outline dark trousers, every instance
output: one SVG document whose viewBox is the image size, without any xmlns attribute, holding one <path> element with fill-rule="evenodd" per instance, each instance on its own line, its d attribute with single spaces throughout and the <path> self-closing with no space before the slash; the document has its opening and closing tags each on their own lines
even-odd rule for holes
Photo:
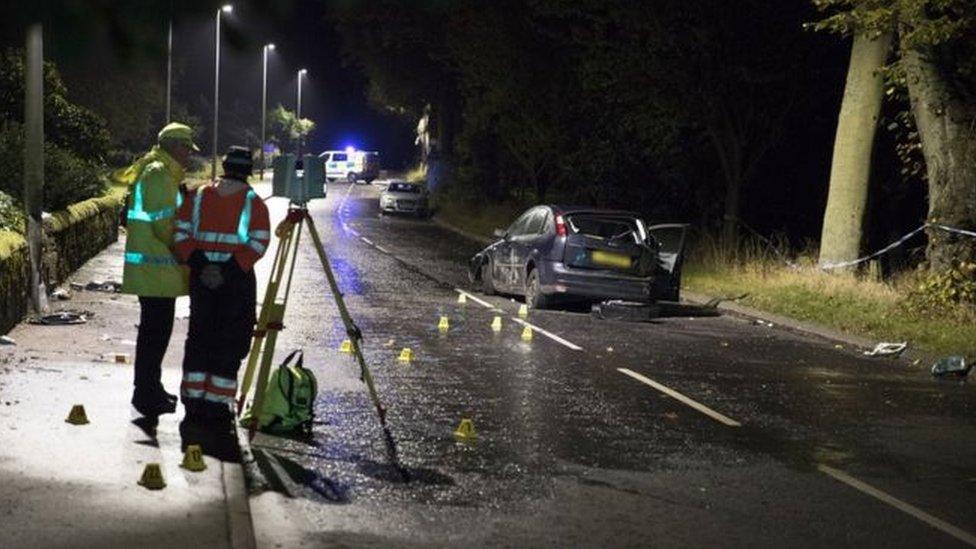
<svg viewBox="0 0 976 549">
<path fill-rule="evenodd" d="M 256 280 L 253 270 L 244 272 L 232 264 L 222 269 L 224 281 L 219 287 L 212 289 L 206 287 L 199 281 L 200 268 L 191 268 L 190 287 L 190 320 L 182 372 L 202 372 L 235 380 L 242 361 L 248 354 L 256 318 Z"/>
<path fill-rule="evenodd" d="M 151 394 L 162 390 L 161 377 L 161 364 L 168 346 L 173 327 L 175 310 L 175 298 L 151 297 L 139 297 L 140 309 L 140 320 L 136 344 L 134 382 L 135 392 L 139 394 Z"/>
</svg>

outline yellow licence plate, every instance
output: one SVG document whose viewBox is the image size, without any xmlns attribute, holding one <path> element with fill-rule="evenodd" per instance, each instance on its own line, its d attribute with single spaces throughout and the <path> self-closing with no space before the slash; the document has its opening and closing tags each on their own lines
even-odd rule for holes
<svg viewBox="0 0 976 549">
<path fill-rule="evenodd" d="M 624 254 L 595 250 L 591 252 L 592 262 L 597 265 L 612 267 L 623 269 L 631 268 L 631 258 Z"/>
</svg>

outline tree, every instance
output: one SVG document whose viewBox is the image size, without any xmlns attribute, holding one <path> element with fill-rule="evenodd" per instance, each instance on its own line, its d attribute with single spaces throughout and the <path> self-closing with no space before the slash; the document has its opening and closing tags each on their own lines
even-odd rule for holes
<svg viewBox="0 0 976 549">
<path fill-rule="evenodd" d="M 891 68 L 894 84 L 907 87 L 915 123 L 918 130 L 925 162 L 929 197 L 928 222 L 969 230 L 976 230 L 976 161 L 976 133 L 972 129 L 976 123 L 976 4 L 970 0 L 815 0 L 817 5 L 830 13 L 817 27 L 844 34 L 867 31 L 881 31 L 894 27 L 897 33 L 898 58 Z M 972 279 L 976 274 L 967 266 L 976 263 L 976 239 L 953 234 L 930 226 L 926 256 L 932 272 L 944 272 L 958 269 Z"/>
<path fill-rule="evenodd" d="M 833 152 L 827 204 L 825 209 L 819 256 L 820 264 L 854 260 L 859 256 L 870 180 L 873 147 L 884 94 L 884 85 L 882 72 L 890 52 L 892 37 L 890 32 L 877 33 L 861 32 L 854 35 L 844 95 L 840 111 Z"/>
<path fill-rule="evenodd" d="M 306 137 L 315 127 L 315 123 L 307 118 L 297 119 L 296 113 L 285 108 L 280 104 L 268 113 L 268 132 L 270 140 L 286 150 L 297 150 L 298 143 Z"/>
</svg>

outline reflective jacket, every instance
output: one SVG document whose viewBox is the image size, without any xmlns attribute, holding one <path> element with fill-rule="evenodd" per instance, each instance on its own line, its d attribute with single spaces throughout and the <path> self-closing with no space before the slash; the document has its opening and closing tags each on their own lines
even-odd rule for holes
<svg viewBox="0 0 976 549">
<path fill-rule="evenodd" d="M 134 180 L 127 211 L 127 234 L 123 275 L 122 292 L 147 297 L 176 297 L 188 294 L 188 269 L 179 264 L 173 254 L 174 216 L 182 201 L 182 195 L 179 186 L 184 174 L 182 166 L 168 154 L 157 146 L 129 169 Z"/>
<path fill-rule="evenodd" d="M 177 212 L 175 253 L 182 262 L 187 262 L 194 251 L 202 251 L 209 261 L 222 263 L 234 259 L 243 271 L 248 272 L 253 268 L 254 263 L 264 255 L 270 239 L 270 225 L 268 211 L 264 203 L 251 187 L 244 185 L 243 190 L 222 197 L 216 185 L 207 185 L 199 189 L 186 200 Z"/>
</svg>

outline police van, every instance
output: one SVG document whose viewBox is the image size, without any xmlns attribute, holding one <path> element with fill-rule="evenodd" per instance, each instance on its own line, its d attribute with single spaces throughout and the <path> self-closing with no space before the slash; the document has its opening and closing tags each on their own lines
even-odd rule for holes
<svg viewBox="0 0 976 549">
<path fill-rule="evenodd" d="M 344 179 L 350 183 L 356 183 L 363 180 L 368 184 L 379 176 L 379 152 L 361 151 L 351 148 L 343 150 L 332 150 L 323 152 L 318 156 L 324 160 L 326 179 L 330 182 L 337 180 Z"/>
</svg>

